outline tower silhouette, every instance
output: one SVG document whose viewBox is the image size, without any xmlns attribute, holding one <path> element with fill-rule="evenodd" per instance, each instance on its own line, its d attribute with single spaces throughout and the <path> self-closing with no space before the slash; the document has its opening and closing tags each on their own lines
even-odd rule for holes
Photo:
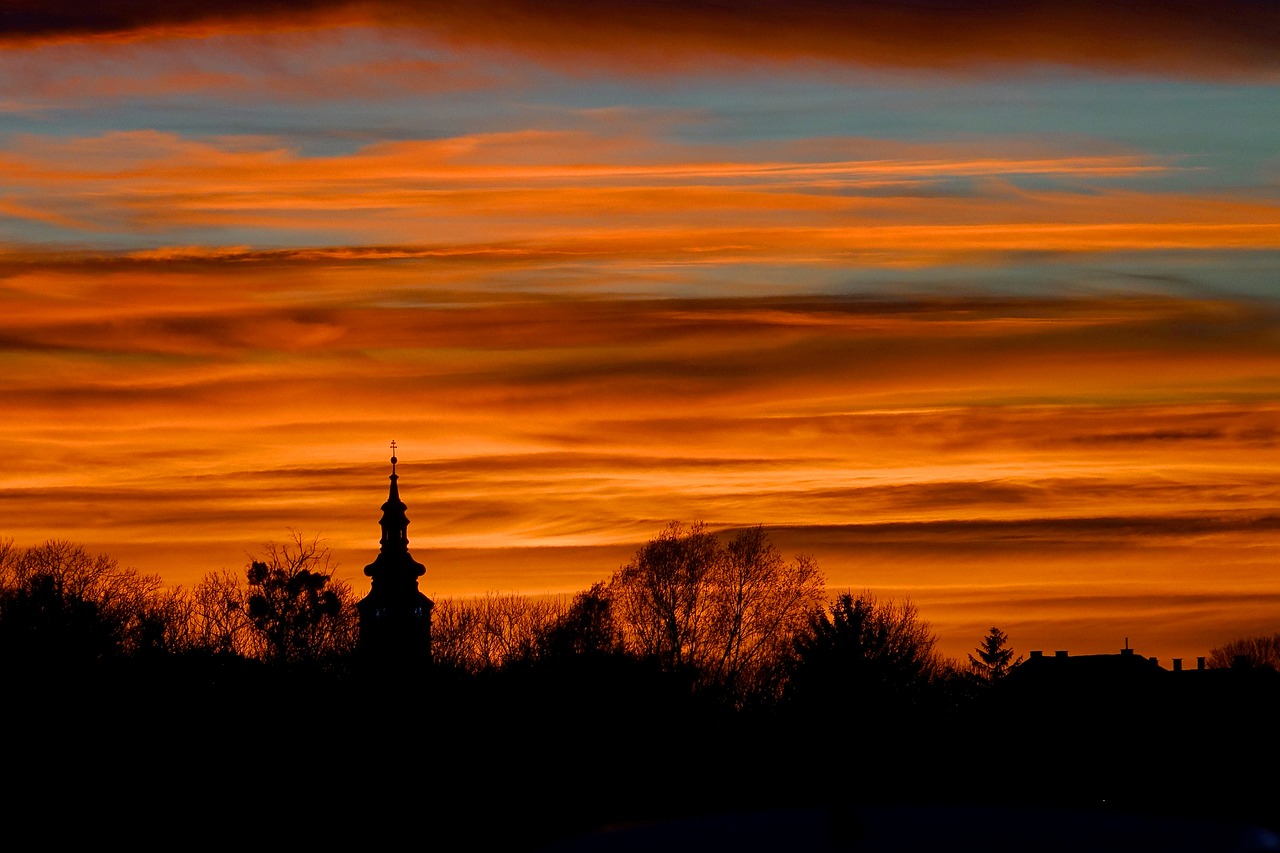
<svg viewBox="0 0 1280 853">
<path fill-rule="evenodd" d="M 425 567 L 408 553 L 406 504 L 400 499 L 398 487 L 396 444 L 393 440 L 389 494 L 382 506 L 380 551 L 375 560 L 363 570 L 372 580 L 370 593 L 357 604 L 359 619 L 359 651 L 368 659 L 381 663 L 425 664 L 431 661 L 431 613 L 434 603 L 418 589 L 417 579 L 425 573 Z"/>
</svg>

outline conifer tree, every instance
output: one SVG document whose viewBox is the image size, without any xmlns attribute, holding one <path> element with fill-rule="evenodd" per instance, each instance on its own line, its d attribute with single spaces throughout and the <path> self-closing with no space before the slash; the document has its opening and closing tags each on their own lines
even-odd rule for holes
<svg viewBox="0 0 1280 853">
<path fill-rule="evenodd" d="M 970 666 L 970 675 L 973 680 L 984 686 L 992 686 L 1002 679 L 1016 666 L 1022 662 L 1023 656 L 1014 657 L 1014 649 L 1007 647 L 1008 635 L 993 625 L 976 650 L 978 656 L 968 655 Z"/>
</svg>

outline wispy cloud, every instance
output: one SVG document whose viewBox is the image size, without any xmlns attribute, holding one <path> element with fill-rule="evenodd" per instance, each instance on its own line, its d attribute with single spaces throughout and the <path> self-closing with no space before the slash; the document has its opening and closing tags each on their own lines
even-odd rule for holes
<svg viewBox="0 0 1280 853">
<path fill-rule="evenodd" d="M 55 229 L 65 240 L 103 240 L 108 233 L 146 240 L 178 261 L 185 254 L 269 260 L 273 241 L 303 242 L 310 247 L 283 251 L 376 256 L 522 255 L 579 258 L 690 258 L 883 263 L 939 263 L 991 253 L 1280 248 L 1280 205 L 1257 198 L 1123 185 L 1177 172 L 1177 166 L 1132 154 L 1054 155 L 975 158 L 964 146 L 901 144 L 897 157 L 886 157 L 883 143 L 828 139 L 828 151 L 846 154 L 865 146 L 868 159 L 783 160 L 777 143 L 729 150 L 674 145 L 645 137 L 602 138 L 586 131 L 521 131 L 433 140 L 376 143 L 346 155 L 306 156 L 281 144 L 243 139 L 193 139 L 153 131 L 128 131 L 81 139 L 14 138 L 1 158 L 7 169 L 5 215 Z M 265 245 L 245 251 L 224 248 L 227 236 L 253 231 Z M 1028 177 L 1061 184 L 1032 190 L 1017 185 Z M 942 190 L 939 182 L 968 180 L 965 191 Z M 1089 181 L 1087 193 L 1062 182 Z M 194 242 L 210 249 L 168 249 Z M 397 244 L 359 248 L 375 239 Z"/>
<path fill-rule="evenodd" d="M 1278 492 L 1257 464 L 1280 430 L 1274 375 L 1276 316 L 1255 306 L 1155 298 L 866 300 L 834 297 L 707 299 L 569 298 L 475 292 L 385 289 L 346 276 L 347 290 L 275 265 L 263 276 L 230 273 L 226 263 L 198 264 L 176 277 L 162 262 L 133 262 L 111 277 L 93 267 L 11 276 L 1 292 L 10 310 L 0 325 L 6 394 L 7 517 L 15 534 L 38 535 L 56 505 L 64 532 L 95 540 L 108 527 L 134 538 L 165 537 L 200 516 L 205 530 L 244 541 L 307 516 L 345 538 L 360 528 L 350 497 L 370 472 L 332 471 L 331 459 L 366 455 L 370 433 L 389 433 L 422 454 L 414 459 L 425 493 L 415 509 L 423 547 L 602 546 L 647 535 L 669 515 L 722 523 L 840 526 L 861 518 L 863 535 L 962 547 L 965 541 L 1031 548 L 1074 537 L 1132 539 L 1215 532 L 1218 518 L 1265 514 Z M 67 319 L 63 305 L 111 304 L 113 294 L 128 308 L 96 319 Z M 327 294 L 329 307 L 299 308 L 286 283 Z M 171 522 L 159 524 L 155 503 L 174 507 Z M 1117 514 L 1090 522 L 1100 505 Z"/>
</svg>

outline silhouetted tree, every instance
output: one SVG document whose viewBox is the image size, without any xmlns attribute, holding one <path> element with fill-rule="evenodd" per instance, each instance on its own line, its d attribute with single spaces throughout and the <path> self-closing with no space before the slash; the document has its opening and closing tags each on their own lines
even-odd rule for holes
<svg viewBox="0 0 1280 853">
<path fill-rule="evenodd" d="M 497 670 L 514 661 L 528 659 L 535 654 L 538 638 L 560 619 L 567 608 L 564 599 L 557 597 L 535 598 L 527 596 L 490 593 L 480 597 L 459 600 L 445 599 L 437 601 L 433 613 L 432 644 L 434 663 L 438 666 L 471 673 Z"/>
<path fill-rule="evenodd" d="M 432 614 L 432 651 L 433 665 L 439 670 L 453 670 L 473 673 L 482 668 L 473 638 L 479 630 L 480 617 L 478 612 L 461 601 L 450 598 L 436 599 Z"/>
<path fill-rule="evenodd" d="M 19 552 L 12 539 L 0 539 L 0 592 L 7 591 L 15 581 L 15 567 L 19 556 Z"/>
<path fill-rule="evenodd" d="M 634 558 L 613 575 L 606 589 L 629 651 L 656 660 L 666 672 L 688 672 L 699 686 L 713 688 L 739 702 L 744 696 L 777 693 L 796 633 L 803 629 L 808 613 L 822 601 L 823 579 L 814 560 L 803 556 L 787 564 L 760 526 L 741 531 L 726 546 L 699 521 L 688 527 L 674 521 L 638 550 Z"/>
<path fill-rule="evenodd" d="M 1250 666 L 1269 666 L 1280 671 L 1280 632 L 1270 635 L 1260 635 L 1237 638 L 1211 650 L 1206 662 L 1209 667 L 1224 668 L 1236 665 L 1237 659 L 1242 659 Z"/>
<path fill-rule="evenodd" d="M 797 635 L 804 629 L 809 613 L 824 600 L 824 580 L 815 561 L 804 555 L 787 564 L 760 525 L 741 532 L 726 545 L 712 590 L 712 656 L 708 661 L 708 678 L 733 697 L 747 693 L 775 695 L 780 691 Z"/>
<path fill-rule="evenodd" d="M 224 570 L 205 575 L 192 591 L 188 633 L 192 647 L 215 654 L 229 654 L 253 658 L 259 650 L 253 626 L 248 617 L 246 605 L 248 592 L 242 580 L 235 574 Z"/>
<path fill-rule="evenodd" d="M 45 544 L 19 551 L 9 541 L 0 546 L 0 655 L 37 673 L 42 668 L 70 666 L 84 667 L 145 652 L 167 650 L 179 637 L 171 620 L 181 595 L 163 590 L 160 578 L 120 566 L 116 560 L 104 554 L 92 555 L 81 546 L 63 540 L 49 540 Z"/>
<path fill-rule="evenodd" d="M 609 594 L 614 602 L 617 614 L 624 624 L 629 648 L 641 656 L 655 658 L 666 671 L 680 671 L 703 661 L 709 644 L 709 614 L 712 608 L 712 576 L 720 559 L 720 542 L 700 521 L 687 528 L 678 522 L 672 522 L 655 537 L 639 549 L 634 558 L 614 575 L 609 584 Z"/>
<path fill-rule="evenodd" d="M 188 591 L 180 586 L 171 588 L 160 588 L 148 600 L 144 608 L 139 622 L 137 654 L 153 656 L 159 654 L 183 654 L 198 648 L 198 643 L 192 634 L 194 601 Z"/>
<path fill-rule="evenodd" d="M 333 577 L 330 551 L 316 538 L 309 540 L 294 532 L 289 542 L 266 544 L 264 560 L 251 560 L 246 570 L 247 589 L 243 600 L 228 599 L 226 622 L 234 625 L 234 611 L 241 610 L 245 613 L 260 657 L 270 662 L 285 663 L 313 663 L 345 654 L 354 650 L 358 629 L 354 595 L 349 586 Z"/>
<path fill-rule="evenodd" d="M 927 622 L 920 620 L 917 608 L 910 601 L 882 603 L 867 591 L 857 595 L 843 592 L 830 606 L 812 613 L 809 629 L 796 640 L 796 657 L 787 690 L 791 701 L 827 713 L 888 719 L 924 705 L 929 693 L 947 673 L 946 663 L 935 652 L 936 638 Z"/>
<path fill-rule="evenodd" d="M 968 677 L 975 683 L 981 686 L 993 686 L 1004 678 L 1012 668 L 1022 662 L 1023 656 L 1019 655 L 1015 659 L 1013 649 L 1007 647 L 1008 637 L 1006 633 L 993 626 L 976 649 L 977 657 L 972 654 L 968 655 L 969 665 Z"/>
<path fill-rule="evenodd" d="M 622 634 L 613 617 L 612 606 L 605 584 L 597 582 L 587 590 L 576 595 L 565 612 L 535 636 L 534 655 L 538 661 L 561 660 L 569 658 L 599 658 L 623 653 Z"/>
</svg>

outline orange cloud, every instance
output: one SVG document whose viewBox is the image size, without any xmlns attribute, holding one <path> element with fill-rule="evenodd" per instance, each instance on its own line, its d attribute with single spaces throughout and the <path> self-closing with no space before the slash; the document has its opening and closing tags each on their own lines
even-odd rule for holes
<svg viewBox="0 0 1280 853">
<path fill-rule="evenodd" d="M 1145 297 L 872 299 L 831 296 L 659 298 L 511 286 L 522 266 L 547 263 L 567 277 L 574 268 L 561 259 L 336 248 L 321 251 L 169 250 L 123 255 L 10 253 L 0 261 L 0 387 L 5 388 L 0 492 L 6 536 L 28 544 L 56 535 L 83 542 L 184 585 L 217 568 L 239 569 L 260 544 L 295 526 L 328 538 L 353 584 L 377 547 L 377 507 L 385 497 L 385 440 L 398 439 L 415 556 L 427 563 L 430 594 L 571 592 L 606 576 L 668 520 L 701 518 L 717 526 L 772 524 L 786 553 L 814 553 L 832 584 L 912 597 L 958 653 L 996 621 L 1020 644 L 1091 651 L 1114 632 L 1163 657 L 1192 657 L 1258 622 L 1273 597 L 1280 440 L 1276 345 L 1280 315 L 1267 303 Z"/>
<path fill-rule="evenodd" d="M 976 157 L 965 146 L 901 145 L 897 157 L 886 157 L 883 144 L 866 145 L 866 159 L 778 160 L 786 146 L 736 152 L 731 161 L 719 149 L 664 148 L 645 136 L 529 131 L 372 145 L 348 155 L 309 157 L 260 139 L 190 140 L 146 130 L 69 140 L 18 138 L 4 158 L 12 190 L 2 212 L 74 232 L 166 235 L 252 228 L 268 235 L 309 233 L 318 247 L 388 240 L 398 245 L 357 251 L 425 256 L 481 255 L 678 258 L 697 254 L 703 262 L 732 259 L 929 264 L 957 256 L 1026 251 L 1083 252 L 1184 248 L 1270 249 L 1280 245 L 1280 206 L 1259 199 L 1115 188 L 1115 181 L 1173 172 L 1175 167 L 1125 154 Z M 1021 189 L 1016 180 L 1023 177 L 1095 181 L 1097 189 Z M 831 140 L 830 150 L 859 149 L 858 140 Z M 960 193 L 947 182 L 969 181 Z"/>
</svg>

